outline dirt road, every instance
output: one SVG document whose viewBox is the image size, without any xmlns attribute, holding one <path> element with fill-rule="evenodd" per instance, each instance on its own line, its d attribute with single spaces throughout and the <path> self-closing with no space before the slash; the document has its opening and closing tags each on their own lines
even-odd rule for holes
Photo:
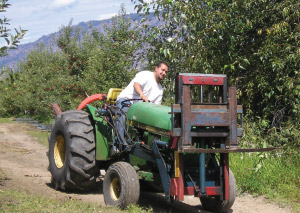
<svg viewBox="0 0 300 213">
<path fill-rule="evenodd" d="M 33 127 L 28 124 L 13 123 L 5 124 L 0 123 L 0 194 L 2 190 L 20 190 L 35 195 L 51 197 L 57 199 L 75 199 L 99 203 L 100 205 L 104 205 L 102 189 L 102 182 L 100 177 L 97 182 L 97 186 L 94 191 L 84 194 L 67 193 L 54 190 L 50 185 L 50 174 L 47 170 L 48 164 L 48 160 L 46 155 L 47 147 L 39 144 L 36 139 L 26 134 L 27 130 Z M 186 196 L 184 203 L 177 202 L 170 204 L 166 202 L 161 194 L 145 192 L 141 192 L 139 205 L 152 208 L 155 212 L 195 212 L 206 213 L 201 207 L 199 199 L 192 197 Z M 262 197 L 256 198 L 249 196 L 239 196 L 236 200 L 230 212 L 247 213 L 276 213 L 291 212 L 288 208 L 280 208 L 276 203 L 271 203 Z"/>
</svg>

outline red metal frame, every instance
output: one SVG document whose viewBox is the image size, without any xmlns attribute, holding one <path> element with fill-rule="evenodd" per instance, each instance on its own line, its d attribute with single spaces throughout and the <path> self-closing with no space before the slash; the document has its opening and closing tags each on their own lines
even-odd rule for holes
<svg viewBox="0 0 300 213">
<path fill-rule="evenodd" d="M 229 200 L 230 195 L 229 192 L 229 154 L 227 153 L 222 155 L 224 155 L 224 183 L 225 187 L 224 185 L 225 196 L 225 200 Z"/>
<path fill-rule="evenodd" d="M 183 75 L 181 76 L 183 84 L 203 85 L 212 85 L 219 86 L 223 85 L 224 79 L 227 77 L 223 77 L 207 76 L 195 76 Z"/>
<path fill-rule="evenodd" d="M 219 187 L 205 187 L 207 195 L 210 196 L 214 196 L 221 195 L 221 188 Z"/>
<path fill-rule="evenodd" d="M 237 112 L 236 91 L 234 87 L 227 89 L 227 76 L 225 75 L 187 74 L 182 73 L 177 76 L 176 80 L 175 97 L 176 107 L 171 109 L 174 111 L 174 121 L 177 125 L 174 124 L 172 133 L 173 139 L 170 144 L 172 149 L 178 150 L 181 154 L 188 151 L 192 153 L 205 153 L 207 149 L 192 146 L 192 139 L 196 137 L 217 137 L 228 138 L 224 144 L 227 148 L 231 145 L 237 145 Z M 209 106 L 203 103 L 202 110 L 196 110 L 192 107 L 191 92 L 190 87 L 192 85 L 222 86 L 219 91 L 221 99 L 217 103 L 225 109 L 224 111 L 220 110 L 216 105 Z M 228 200 L 230 195 L 229 192 L 229 168 L 228 153 L 222 153 L 221 164 L 222 169 L 221 176 L 222 184 L 219 186 L 206 186 L 204 191 L 207 196 L 221 196 L 221 199 Z M 203 132 L 191 132 L 191 127 L 193 126 L 201 127 L 202 126 L 220 126 L 229 129 L 224 132 L 208 132 L 204 134 Z M 175 177 L 171 182 L 171 191 L 177 200 L 179 200 L 178 196 L 180 195 L 179 191 L 181 187 L 180 184 Z M 195 193 L 194 187 L 183 187 L 185 194 L 191 195 Z M 200 180 L 205 182 L 205 178 Z M 198 196 L 203 196 L 200 192 Z M 222 150 L 228 150 L 226 149 L 222 148 Z M 221 153 L 220 150 L 217 151 Z"/>
<path fill-rule="evenodd" d="M 194 187 L 190 186 L 188 187 L 184 187 L 184 195 L 194 195 L 195 193 Z M 198 186 L 197 189 L 198 191 Z"/>
</svg>

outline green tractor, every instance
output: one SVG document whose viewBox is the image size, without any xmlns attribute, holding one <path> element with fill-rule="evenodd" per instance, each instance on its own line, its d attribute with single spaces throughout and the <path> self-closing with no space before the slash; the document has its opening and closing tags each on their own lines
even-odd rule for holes
<svg viewBox="0 0 300 213">
<path fill-rule="evenodd" d="M 97 94 L 89 97 L 80 104 L 77 110 L 73 110 L 62 112 L 56 104 L 52 105 L 56 114 L 49 139 L 49 167 L 52 177 L 51 181 L 56 190 L 88 190 L 92 188 L 100 174 L 100 170 L 106 170 L 103 185 L 104 200 L 107 205 L 123 208 L 138 201 L 140 193 L 140 183 L 144 182 L 156 187 L 160 187 L 168 201 L 178 200 L 183 201 L 185 195 L 193 195 L 199 198 L 205 211 L 223 212 L 229 210 L 234 202 L 236 194 L 236 184 L 234 176 L 229 167 L 229 152 L 251 152 L 263 150 L 251 149 L 246 150 L 238 148 L 238 137 L 242 135 L 242 106 L 237 105 L 235 87 L 227 88 L 227 75 L 189 74 L 184 73 L 176 75 L 175 90 L 175 103 L 170 107 L 141 102 L 131 105 L 126 115 L 126 121 L 125 141 L 117 145 L 117 152 L 113 151 L 115 137 L 120 137 L 116 124 L 122 111 L 115 106 L 116 98 L 121 89 L 110 89 L 108 94 Z M 97 109 L 91 105 L 92 101 L 103 101 L 103 107 Z"/>
</svg>

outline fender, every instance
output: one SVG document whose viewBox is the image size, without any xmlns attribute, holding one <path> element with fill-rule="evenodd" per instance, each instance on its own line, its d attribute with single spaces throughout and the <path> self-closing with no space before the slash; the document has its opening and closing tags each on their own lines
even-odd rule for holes
<svg viewBox="0 0 300 213">
<path fill-rule="evenodd" d="M 109 147 L 112 143 L 111 132 L 111 128 L 108 127 L 107 123 L 104 118 L 103 116 L 97 117 L 95 113 L 97 109 L 91 105 L 87 105 L 87 109 L 92 117 L 93 117 L 94 128 L 96 139 L 96 160 L 98 160 L 105 161 L 110 159 L 109 152 Z"/>
<path fill-rule="evenodd" d="M 88 97 L 81 102 L 77 109 L 77 110 L 81 110 L 88 104 L 98 100 L 104 100 L 107 96 L 106 94 L 102 93 L 100 94 L 95 94 Z"/>
</svg>

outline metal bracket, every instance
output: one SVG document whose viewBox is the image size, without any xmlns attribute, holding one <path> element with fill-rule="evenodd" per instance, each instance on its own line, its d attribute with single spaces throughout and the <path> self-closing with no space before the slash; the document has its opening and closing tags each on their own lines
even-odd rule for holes
<svg viewBox="0 0 300 213">
<path fill-rule="evenodd" d="M 168 173 L 168 169 L 166 164 L 162 156 L 161 155 L 159 150 L 157 144 L 161 144 L 164 143 L 158 140 L 154 140 L 153 143 L 152 147 L 154 155 L 154 156 L 156 160 L 160 175 L 164 190 L 167 201 L 170 202 L 170 177 Z"/>
</svg>

